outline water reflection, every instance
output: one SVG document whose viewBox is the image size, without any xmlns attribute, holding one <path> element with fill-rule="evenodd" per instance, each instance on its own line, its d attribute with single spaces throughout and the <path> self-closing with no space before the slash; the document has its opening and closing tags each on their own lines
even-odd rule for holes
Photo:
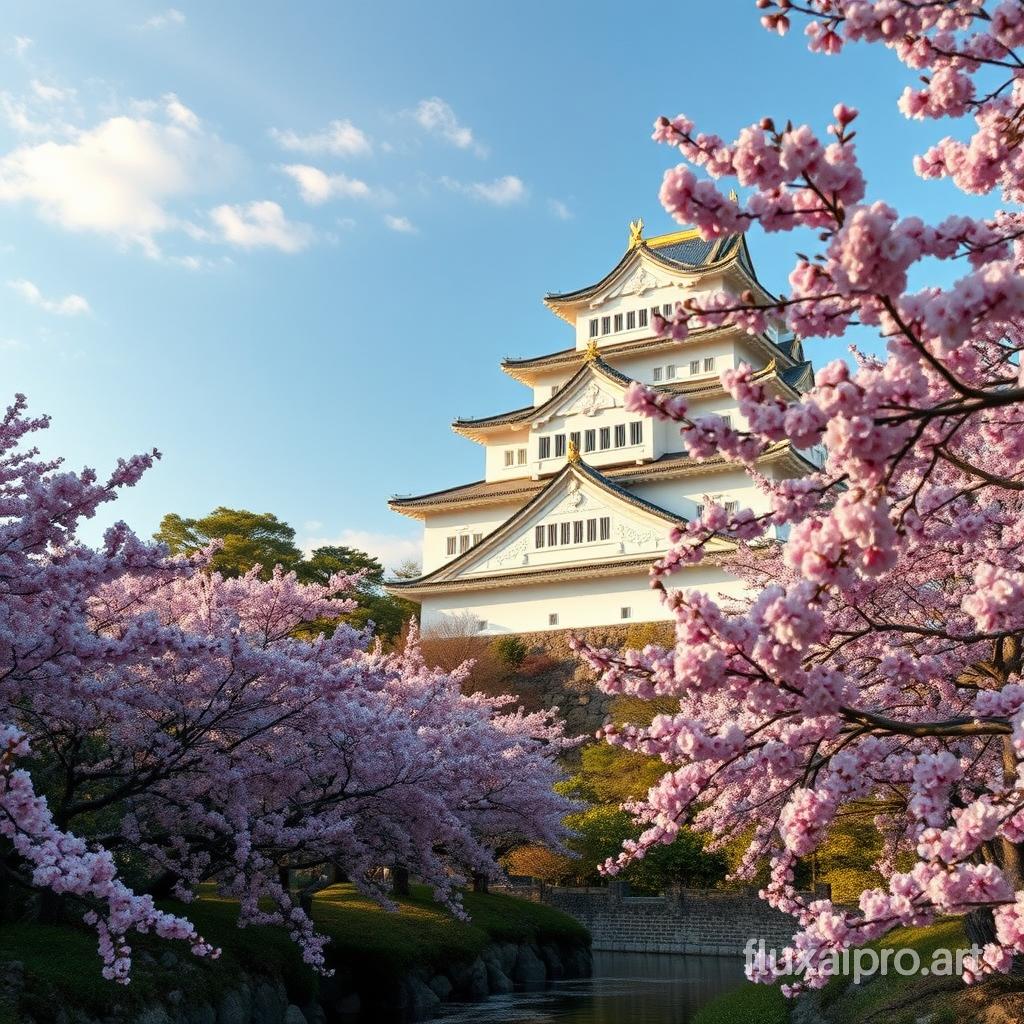
<svg viewBox="0 0 1024 1024">
<path fill-rule="evenodd" d="M 715 996 L 740 984 L 743 980 L 742 961 L 737 958 L 621 953 L 595 953 L 594 978 L 583 981 L 560 982 L 540 991 L 493 997 L 486 1002 L 458 1007 L 436 1019 L 444 1024 L 688 1024 L 697 1009 Z"/>
</svg>

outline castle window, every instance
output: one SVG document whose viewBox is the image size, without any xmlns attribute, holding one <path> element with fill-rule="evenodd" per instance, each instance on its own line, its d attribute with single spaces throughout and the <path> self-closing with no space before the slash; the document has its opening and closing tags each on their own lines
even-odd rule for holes
<svg viewBox="0 0 1024 1024">
<path fill-rule="evenodd" d="M 583 542 L 584 532 L 584 522 L 581 520 L 573 522 L 573 543 L 578 544 Z"/>
<path fill-rule="evenodd" d="M 670 380 L 676 378 L 676 368 L 674 364 L 668 364 L 665 369 L 665 373 L 666 379 Z"/>
<path fill-rule="evenodd" d="M 535 528 L 535 547 L 539 549 L 545 547 L 545 527 L 541 525 Z"/>
<path fill-rule="evenodd" d="M 631 445 L 640 445 L 643 441 L 643 421 L 635 421 L 630 423 L 630 441 Z"/>
<path fill-rule="evenodd" d="M 478 544 L 482 541 L 483 535 L 482 533 L 474 533 L 472 536 L 472 542 L 474 546 Z"/>
<path fill-rule="evenodd" d="M 725 511 L 730 515 L 734 515 L 738 511 L 739 503 L 735 501 L 728 501 L 724 502 Z"/>
<path fill-rule="evenodd" d="M 470 536 L 467 534 L 461 534 L 459 537 L 459 552 L 463 553 L 469 550 L 470 544 Z"/>
<path fill-rule="evenodd" d="M 721 418 L 727 428 L 731 428 L 732 424 L 731 415 L 729 414 L 722 414 Z"/>
<path fill-rule="evenodd" d="M 555 453 L 556 457 L 564 457 L 566 453 L 566 437 L 564 433 L 555 435 Z"/>
<path fill-rule="evenodd" d="M 715 367 L 715 356 L 710 356 L 704 358 L 704 371 L 709 372 L 713 371 Z"/>
<path fill-rule="evenodd" d="M 636 325 L 636 311 L 631 311 L 626 314 L 626 327 L 629 331 L 635 329 Z"/>
<path fill-rule="evenodd" d="M 504 466 L 507 468 L 513 466 L 515 458 L 514 451 L 513 449 L 506 449 L 504 452 Z"/>
<path fill-rule="evenodd" d="M 616 314 L 614 317 L 614 332 L 621 332 L 623 328 L 623 314 Z"/>
<path fill-rule="evenodd" d="M 626 431 L 625 424 L 620 424 L 615 426 L 615 447 L 623 447 L 626 443 Z"/>
<path fill-rule="evenodd" d="M 631 618 L 631 607 L 625 606 L 620 608 L 620 619 L 627 620 Z"/>
<path fill-rule="evenodd" d="M 658 382 L 662 380 L 663 375 L 663 371 L 661 367 L 654 367 L 653 372 L 653 381 Z"/>
<path fill-rule="evenodd" d="M 611 316 L 606 316 L 601 318 L 601 335 L 607 335 L 611 330 Z"/>
<path fill-rule="evenodd" d="M 657 306 L 653 306 L 650 310 L 652 321 L 661 314 L 661 309 Z"/>
<path fill-rule="evenodd" d="M 602 517 L 599 519 L 600 535 L 600 540 L 606 540 L 610 539 L 610 517 Z"/>
<path fill-rule="evenodd" d="M 609 427 L 602 427 L 600 430 L 600 450 L 608 450 L 611 446 L 611 432 Z"/>
<path fill-rule="evenodd" d="M 446 548 L 448 557 L 456 554 L 457 548 L 457 538 L 454 536 L 449 536 L 446 540 Z"/>
<path fill-rule="evenodd" d="M 704 512 L 704 506 L 701 502 L 695 505 L 695 519 L 702 519 Z"/>
<path fill-rule="evenodd" d="M 647 327 L 648 323 L 648 312 L 647 308 L 643 308 L 638 311 L 638 323 L 639 327 Z"/>
<path fill-rule="evenodd" d="M 695 359 L 690 362 L 689 367 L 689 371 L 691 375 L 695 375 L 699 374 L 700 370 L 700 363 L 699 359 Z"/>
<path fill-rule="evenodd" d="M 527 462 L 527 457 L 528 453 L 526 448 L 518 448 L 516 453 L 517 457 L 517 465 L 525 465 Z"/>
<path fill-rule="evenodd" d="M 558 624 L 559 618 L 557 613 L 550 613 L 548 616 L 548 626 L 557 626 Z"/>
<path fill-rule="evenodd" d="M 571 523 L 567 521 L 560 524 L 560 543 L 567 546 L 570 542 L 571 532 Z"/>
<path fill-rule="evenodd" d="M 663 316 L 667 319 L 673 316 L 673 306 L 671 303 L 667 303 L 662 306 L 662 312 Z"/>
<path fill-rule="evenodd" d="M 574 431 L 575 432 L 570 432 L 569 437 L 573 444 L 579 449 L 581 438 L 580 432 Z"/>
<path fill-rule="evenodd" d="M 593 338 L 597 337 L 599 332 L 599 322 L 598 318 L 594 318 L 589 321 L 589 336 Z"/>
<path fill-rule="evenodd" d="M 550 458 L 551 454 L 551 436 L 544 436 L 539 439 L 539 459 L 545 459 Z"/>
<path fill-rule="evenodd" d="M 597 538 L 597 518 L 591 518 L 586 521 L 586 536 L 587 542 L 594 542 Z"/>
<path fill-rule="evenodd" d="M 590 452 L 594 450 L 596 446 L 596 431 L 593 429 L 584 430 L 584 452 Z"/>
<path fill-rule="evenodd" d="M 547 527 L 547 542 L 549 547 L 557 545 L 558 541 L 558 529 L 557 524 L 549 524 Z"/>
</svg>

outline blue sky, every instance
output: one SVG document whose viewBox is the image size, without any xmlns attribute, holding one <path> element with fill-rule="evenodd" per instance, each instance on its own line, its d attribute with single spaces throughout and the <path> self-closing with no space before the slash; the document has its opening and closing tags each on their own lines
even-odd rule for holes
<svg viewBox="0 0 1024 1024">
<path fill-rule="evenodd" d="M 482 452 L 447 428 L 455 415 L 481 415 L 524 404 L 528 393 L 497 369 L 501 357 L 554 351 L 572 344 L 570 330 L 540 304 L 543 293 L 590 284 L 612 266 L 624 250 L 629 219 L 644 216 L 650 234 L 674 228 L 656 201 L 661 175 L 675 155 L 648 138 L 655 115 L 686 112 L 703 128 L 728 135 L 765 114 L 824 126 L 837 99 L 862 109 L 859 143 L 874 195 L 934 220 L 951 209 L 949 188 L 916 180 L 909 162 L 940 130 L 903 121 L 894 104 L 909 76 L 886 51 L 856 46 L 836 61 L 808 54 L 798 33 L 781 40 L 761 30 L 751 0 L 681 1 L 635 18 L 621 3 L 235 3 L 179 3 L 175 6 L 112 3 L 7 5 L 0 96 L 0 346 L 7 392 L 27 392 L 33 410 L 54 416 L 44 450 L 104 471 L 121 455 L 158 446 L 164 460 L 87 534 L 120 517 L 147 535 L 167 510 L 195 516 L 221 504 L 274 512 L 295 525 L 303 542 L 334 541 L 370 548 L 392 563 L 414 550 L 419 525 L 387 510 L 388 495 L 430 490 L 482 477 Z M 762 279 L 779 290 L 792 259 L 793 238 L 753 236 L 750 242 Z M 818 362 L 838 350 L 816 347 Z"/>
</svg>

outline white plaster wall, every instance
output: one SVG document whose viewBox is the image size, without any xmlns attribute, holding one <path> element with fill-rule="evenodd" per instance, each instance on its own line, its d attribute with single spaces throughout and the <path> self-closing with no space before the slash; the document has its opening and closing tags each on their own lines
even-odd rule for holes
<svg viewBox="0 0 1024 1024">
<path fill-rule="evenodd" d="M 688 519 L 695 516 L 695 505 L 704 503 L 704 495 L 721 496 L 722 501 L 738 501 L 741 508 L 749 507 L 756 511 L 765 511 L 768 507 L 766 496 L 759 491 L 743 470 L 728 470 L 672 480 L 637 484 L 629 489 L 639 497 L 684 516 Z"/>
<path fill-rule="evenodd" d="M 423 599 L 421 615 L 423 627 L 427 631 L 445 619 L 466 616 L 487 624 L 482 628 L 491 633 L 518 632 L 664 620 L 669 619 L 656 593 L 649 588 L 646 570 L 633 575 L 601 579 L 525 585 L 520 587 L 473 591 Z M 672 577 L 672 586 L 688 590 L 695 589 L 738 596 L 743 592 L 743 584 L 715 566 L 695 566 Z M 622 607 L 631 608 L 631 618 L 623 620 L 621 616 Z M 556 626 L 549 623 L 551 613 L 559 616 Z"/>
<path fill-rule="evenodd" d="M 423 570 L 424 574 L 432 571 L 457 556 L 448 556 L 446 548 L 447 536 L 466 534 L 482 533 L 485 537 L 509 518 L 526 501 L 518 501 L 469 510 L 445 512 L 432 514 L 425 520 L 423 538 Z"/>
</svg>

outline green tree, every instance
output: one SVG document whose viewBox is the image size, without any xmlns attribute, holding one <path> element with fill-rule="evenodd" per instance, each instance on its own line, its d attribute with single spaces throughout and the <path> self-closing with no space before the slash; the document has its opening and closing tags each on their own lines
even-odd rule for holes
<svg viewBox="0 0 1024 1024">
<path fill-rule="evenodd" d="M 184 518 L 172 512 L 164 516 L 154 537 L 167 545 L 173 554 L 193 554 L 215 541 L 221 541 L 221 548 L 213 554 L 210 568 L 229 577 L 241 576 L 255 565 L 261 566 L 261 576 L 268 579 L 277 564 L 288 570 L 297 569 L 302 559 L 302 553 L 294 543 L 295 529 L 270 513 L 257 513 L 242 509 L 233 509 L 221 506 L 201 518 Z"/>
<path fill-rule="evenodd" d="M 359 607 L 345 616 L 343 620 L 360 629 L 372 620 L 377 635 L 391 640 L 398 635 L 404 623 L 419 607 L 410 602 L 394 598 L 383 591 L 384 568 L 379 559 L 365 552 L 346 546 L 337 545 L 318 547 L 297 568 L 298 575 L 304 582 L 327 583 L 333 574 L 340 573 L 348 575 L 360 572 L 364 574 L 356 586 L 341 596 L 356 599 Z"/>
</svg>

